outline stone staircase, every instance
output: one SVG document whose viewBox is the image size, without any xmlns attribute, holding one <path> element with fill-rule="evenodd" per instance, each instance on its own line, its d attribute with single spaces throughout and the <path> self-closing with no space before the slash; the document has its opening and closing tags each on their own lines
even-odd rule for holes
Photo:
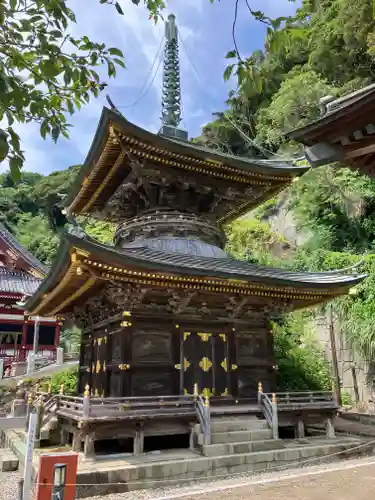
<svg viewBox="0 0 375 500">
<path fill-rule="evenodd" d="M 211 436 L 211 444 L 204 444 L 204 437 L 198 424 L 195 429 L 197 436 L 196 442 L 201 451 L 204 456 L 211 457 L 241 453 L 248 453 L 265 451 L 277 449 L 282 447 L 282 440 L 278 439 L 272 439 L 272 431 L 265 419 L 260 419 L 255 416 L 243 416 L 221 417 L 213 417 L 211 424 L 212 433 Z"/>
</svg>

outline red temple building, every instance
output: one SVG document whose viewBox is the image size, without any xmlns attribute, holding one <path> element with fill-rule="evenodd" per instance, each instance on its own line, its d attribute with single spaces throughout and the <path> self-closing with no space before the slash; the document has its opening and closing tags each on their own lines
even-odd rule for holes
<svg viewBox="0 0 375 500">
<path fill-rule="evenodd" d="M 4 359 L 4 369 L 8 368 L 13 361 L 26 361 L 28 352 L 33 349 L 35 321 L 36 317 L 24 315 L 24 311 L 20 303 L 34 293 L 49 270 L 35 258 L 32 254 L 22 247 L 10 232 L 0 223 L 0 358 Z M 38 351 L 43 357 L 54 360 L 56 355 L 56 347 L 59 343 L 61 325 L 55 317 L 41 317 L 39 324 L 39 332 Z"/>
</svg>

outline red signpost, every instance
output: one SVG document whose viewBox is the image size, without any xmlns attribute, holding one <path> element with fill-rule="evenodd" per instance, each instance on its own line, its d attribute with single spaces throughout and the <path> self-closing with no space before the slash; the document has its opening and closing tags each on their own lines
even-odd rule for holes
<svg viewBox="0 0 375 500">
<path fill-rule="evenodd" d="M 49 454 L 41 455 L 37 479 L 37 484 L 35 500 L 75 500 L 76 486 L 76 480 L 78 461 L 78 454 L 74 453 L 62 453 L 58 454 Z"/>
</svg>

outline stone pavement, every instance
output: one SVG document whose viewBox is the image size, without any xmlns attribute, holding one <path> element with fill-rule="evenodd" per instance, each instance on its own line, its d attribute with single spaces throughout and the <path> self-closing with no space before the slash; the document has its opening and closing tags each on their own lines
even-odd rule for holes
<svg viewBox="0 0 375 500">
<path fill-rule="evenodd" d="M 165 497 L 165 499 L 198 500 L 243 500 L 286 500 L 323 500 L 327 498 L 338 500 L 373 500 L 375 493 L 375 463 L 349 468 L 344 467 L 340 470 L 327 470 L 320 474 L 307 475 L 305 471 L 301 471 L 298 477 L 281 478 L 276 481 L 266 482 L 259 484 L 253 484 L 216 491 L 199 492 L 199 495 L 191 495 L 187 494 Z"/>
</svg>

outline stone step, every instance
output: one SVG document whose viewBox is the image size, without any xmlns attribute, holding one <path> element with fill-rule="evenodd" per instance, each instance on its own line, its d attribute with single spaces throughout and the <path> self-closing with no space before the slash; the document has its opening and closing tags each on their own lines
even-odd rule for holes
<svg viewBox="0 0 375 500">
<path fill-rule="evenodd" d="M 272 439 L 272 429 L 258 429 L 256 430 L 237 431 L 221 432 L 213 432 L 211 435 L 211 444 L 224 444 L 242 442 L 263 441 L 268 439 Z M 198 444 L 204 444 L 204 437 L 202 433 L 198 433 Z"/>
<path fill-rule="evenodd" d="M 366 442 L 362 439 L 345 439 L 307 438 L 303 440 L 285 440 L 284 448 L 260 452 L 242 453 L 209 457 L 188 454 L 183 458 L 174 458 L 167 461 L 160 456 L 160 461 L 148 462 L 143 459 L 141 463 L 125 465 L 123 458 L 111 462 L 110 466 L 97 463 L 94 468 L 91 462 L 81 466 L 77 476 L 77 498 L 115 493 L 127 492 L 132 490 L 170 486 L 181 481 L 184 485 L 195 484 L 201 480 L 206 481 L 211 478 L 222 479 L 241 473 L 254 474 L 264 471 L 279 471 L 284 469 L 308 464 L 315 465 L 372 452 L 372 447 L 358 449 L 358 444 Z M 97 477 L 99 472 L 102 484 L 97 484 Z M 346 451 L 341 456 L 336 453 Z"/>
<path fill-rule="evenodd" d="M 0 470 L 3 472 L 8 472 L 17 471 L 19 466 L 19 461 L 18 459 L 11 449 L 7 448 L 1 448 L 0 451 Z"/>
<path fill-rule="evenodd" d="M 202 445 L 201 450 L 203 455 L 209 457 L 215 457 L 224 455 L 228 455 L 259 452 L 280 449 L 284 448 L 282 440 L 277 440 L 270 439 L 263 441 L 253 441 L 226 443 L 206 445 Z"/>
<path fill-rule="evenodd" d="M 211 428 L 213 433 L 222 433 L 240 431 L 249 431 L 256 430 L 269 429 L 267 421 L 255 418 L 244 418 L 243 415 L 241 419 L 235 418 L 215 418 L 217 417 L 211 419 Z M 196 432 L 198 433 L 200 428 L 199 423 L 196 427 Z"/>
</svg>

